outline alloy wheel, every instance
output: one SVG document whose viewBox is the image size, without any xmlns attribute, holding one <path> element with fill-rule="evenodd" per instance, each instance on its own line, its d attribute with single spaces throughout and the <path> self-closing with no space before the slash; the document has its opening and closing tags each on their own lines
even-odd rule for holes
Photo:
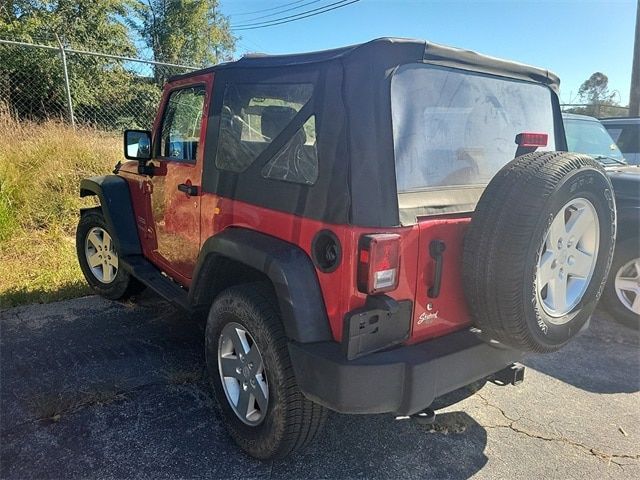
<svg viewBox="0 0 640 480">
<path fill-rule="evenodd" d="M 115 280 L 118 270 L 118 256 L 112 238 L 106 230 L 100 227 L 93 227 L 89 232 L 85 240 L 85 254 L 87 262 L 92 273 L 99 281 L 105 284 L 109 284 Z"/>
<path fill-rule="evenodd" d="M 221 381 L 228 402 L 234 412 L 242 422 L 253 427 L 263 422 L 268 407 L 269 389 L 263 359 L 258 347 L 250 333 L 241 324 L 234 322 L 230 322 L 224 326 L 220 335 L 218 345 L 218 364 Z"/>
<path fill-rule="evenodd" d="M 568 318 L 561 318 L 572 310 L 581 300 L 588 287 L 596 265 L 599 243 L 600 231 L 597 213 L 592 203 L 584 198 L 576 198 L 565 204 L 555 216 L 549 227 L 539 252 L 536 274 L 536 291 L 538 302 L 549 317 L 550 322 L 559 325 L 568 322 Z"/>
<path fill-rule="evenodd" d="M 628 309 L 637 315 L 640 315 L 640 258 L 634 258 L 629 261 L 620 267 L 616 273 L 614 283 L 615 291 L 620 302 Z"/>
</svg>

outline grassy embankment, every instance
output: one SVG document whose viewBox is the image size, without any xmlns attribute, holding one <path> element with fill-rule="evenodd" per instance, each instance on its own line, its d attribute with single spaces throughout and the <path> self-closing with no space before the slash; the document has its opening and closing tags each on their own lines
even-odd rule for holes
<svg viewBox="0 0 640 480">
<path fill-rule="evenodd" d="M 41 303 L 74 297 L 89 293 L 76 260 L 74 237 L 79 207 L 91 205 L 92 200 L 78 198 L 79 179 L 87 176 L 109 172 L 117 161 L 122 158 L 120 137 L 85 128 L 74 129 L 59 122 L 32 123 L 18 122 L 0 111 L 0 309 L 27 303 Z"/>
</svg>

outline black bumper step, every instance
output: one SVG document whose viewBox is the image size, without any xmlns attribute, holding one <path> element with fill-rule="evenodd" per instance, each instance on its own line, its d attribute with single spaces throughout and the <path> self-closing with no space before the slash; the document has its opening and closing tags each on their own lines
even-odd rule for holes
<svg viewBox="0 0 640 480">
<path fill-rule="evenodd" d="M 164 274 L 155 266 L 144 257 L 136 255 L 137 256 L 128 256 L 119 260 L 124 269 L 141 282 L 156 293 L 178 307 L 186 310 L 191 313 L 191 307 L 188 298 L 188 292 Z"/>
</svg>

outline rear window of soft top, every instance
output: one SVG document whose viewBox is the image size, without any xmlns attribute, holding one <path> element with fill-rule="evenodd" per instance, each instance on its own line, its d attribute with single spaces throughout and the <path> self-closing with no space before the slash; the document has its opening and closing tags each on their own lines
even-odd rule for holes
<svg viewBox="0 0 640 480">
<path fill-rule="evenodd" d="M 548 145 L 538 150 L 555 150 L 554 120 L 552 94 L 547 87 L 539 84 L 473 72 L 424 64 L 408 64 L 398 68 L 393 77 L 391 86 L 393 133 L 398 193 L 447 189 L 457 187 L 486 185 L 499 169 L 514 158 L 516 151 L 515 136 L 522 132 L 548 133 Z"/>
</svg>

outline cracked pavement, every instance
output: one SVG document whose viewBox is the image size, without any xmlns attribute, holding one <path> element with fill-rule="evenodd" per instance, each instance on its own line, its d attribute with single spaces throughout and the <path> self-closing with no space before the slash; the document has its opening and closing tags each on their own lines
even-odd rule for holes
<svg viewBox="0 0 640 480">
<path fill-rule="evenodd" d="M 525 382 L 517 387 L 499 387 L 489 384 L 476 395 L 439 412 L 436 424 L 430 427 L 385 415 L 359 416 L 331 415 L 322 434 L 308 449 L 287 460 L 261 463 L 244 455 L 229 438 L 215 412 L 203 368 L 203 323 L 184 319 L 179 312 L 149 294 L 136 305 L 111 302 L 93 296 L 52 304 L 21 307 L 0 312 L 0 477 L 4 479 L 43 478 L 282 478 L 499 478 L 620 479 L 640 477 L 640 344 L 638 332 L 622 327 L 600 313 L 592 320 L 592 328 L 558 353 L 527 357 Z"/>
</svg>

